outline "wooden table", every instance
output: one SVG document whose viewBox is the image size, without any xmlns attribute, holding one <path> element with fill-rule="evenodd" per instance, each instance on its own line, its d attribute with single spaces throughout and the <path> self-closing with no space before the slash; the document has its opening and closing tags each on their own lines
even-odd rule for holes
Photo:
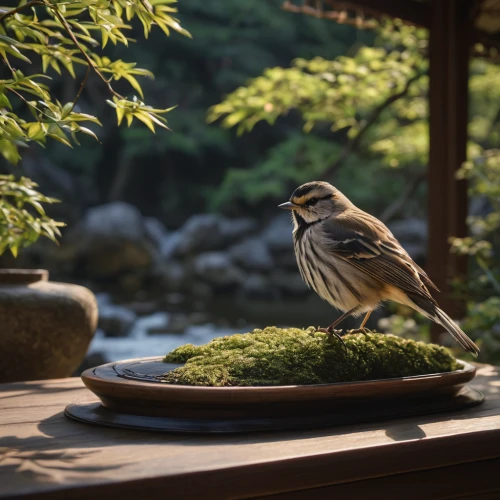
<svg viewBox="0 0 500 500">
<path fill-rule="evenodd" d="M 481 406 L 457 412 L 309 431 L 207 437 L 163 434 L 95 427 L 67 420 L 62 413 L 67 404 L 91 395 L 77 378 L 0 385 L 0 498 L 73 499 L 119 499 L 149 500 L 252 498 L 291 499 L 406 499 L 500 499 L 500 378 L 498 368 L 482 365 L 472 386 L 484 392 L 486 400 Z"/>
</svg>

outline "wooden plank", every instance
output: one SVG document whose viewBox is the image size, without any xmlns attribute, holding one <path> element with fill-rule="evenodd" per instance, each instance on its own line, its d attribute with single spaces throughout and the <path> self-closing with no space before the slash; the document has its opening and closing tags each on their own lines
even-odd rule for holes
<svg viewBox="0 0 500 500">
<path fill-rule="evenodd" d="M 6 384 L 0 384 L 0 411 L 10 408 L 59 405 L 67 400 L 69 394 L 73 391 L 81 391 L 82 386 L 81 379 L 76 377 L 71 378 Z"/>
<path fill-rule="evenodd" d="M 262 497 L 254 497 L 254 499 L 279 500 L 321 500 L 327 498 L 343 499 L 374 498 L 416 500 L 441 500 L 473 498 L 477 500 L 497 500 L 500 496 L 500 483 L 498 479 L 498 470 L 500 470 L 500 459 L 489 460 L 429 470 L 389 476 L 357 482 L 285 493 Z"/>
<path fill-rule="evenodd" d="M 89 394 L 86 389 L 74 390 L 75 381 L 65 381 L 69 389 L 65 399 L 61 391 L 54 393 L 60 401 L 57 405 L 39 403 L 40 415 L 39 421 L 24 418 L 23 413 L 34 411 L 20 400 L 19 423 L 11 424 L 13 414 L 0 411 L 0 498 L 43 498 L 58 499 L 87 498 L 94 495 L 128 498 L 211 498 L 240 498 L 329 486 L 389 475 L 500 457 L 500 379 L 497 368 L 486 366 L 481 368 L 474 384 L 485 392 L 487 401 L 478 407 L 450 414 L 435 415 L 310 431 L 223 436 L 173 435 L 93 427 L 67 420 L 62 413 L 64 405 Z M 11 391 L 5 386 L 0 389 L 1 396 L 19 395 L 19 385 Z M 46 382 L 44 389 L 61 388 L 61 381 Z M 29 390 L 25 397 L 29 399 L 38 395 Z"/>
<path fill-rule="evenodd" d="M 431 2 L 432 16 L 429 41 L 430 77 L 429 102 L 430 112 L 430 144 L 428 178 L 428 215 L 429 233 L 427 266 L 428 274 L 442 292 L 438 297 L 438 301 L 443 309 L 454 318 L 461 317 L 464 311 L 464 303 L 453 299 L 450 278 L 465 278 L 467 270 L 467 258 L 450 255 L 448 239 L 452 236 L 463 237 L 467 234 L 466 220 L 467 212 L 467 181 L 457 181 L 455 177 L 456 171 L 466 159 L 468 111 L 468 68 L 471 27 L 469 16 L 474 2 L 467 0 L 441 0 L 437 2 Z M 441 328 L 433 324 L 431 332 L 433 341 L 438 341 Z"/>
</svg>

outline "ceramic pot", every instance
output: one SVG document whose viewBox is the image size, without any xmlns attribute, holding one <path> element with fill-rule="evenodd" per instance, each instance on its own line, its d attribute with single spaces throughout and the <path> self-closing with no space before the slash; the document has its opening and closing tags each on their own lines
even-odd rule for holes
<svg viewBox="0 0 500 500">
<path fill-rule="evenodd" d="M 42 270 L 0 269 L 0 383 L 66 377 L 70 376 L 83 360 L 97 325 L 98 311 L 96 299 L 91 291 L 81 286 L 48 281 L 48 271 Z"/>
</svg>

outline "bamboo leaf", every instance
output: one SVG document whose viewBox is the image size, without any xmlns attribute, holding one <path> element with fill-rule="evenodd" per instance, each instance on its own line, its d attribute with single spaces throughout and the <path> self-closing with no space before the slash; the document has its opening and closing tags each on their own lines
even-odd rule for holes
<svg viewBox="0 0 500 500">
<path fill-rule="evenodd" d="M 155 134 L 155 130 L 153 122 L 150 117 L 147 113 L 142 111 L 138 111 L 133 113 L 133 116 L 141 121 Z"/>
</svg>

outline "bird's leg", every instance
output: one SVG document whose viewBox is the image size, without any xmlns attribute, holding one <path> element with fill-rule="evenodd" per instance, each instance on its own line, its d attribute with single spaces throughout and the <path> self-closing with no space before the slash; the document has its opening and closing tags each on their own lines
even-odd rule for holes
<svg viewBox="0 0 500 500">
<path fill-rule="evenodd" d="M 325 329 L 329 332 L 332 333 L 335 331 L 335 327 L 342 322 L 342 321 L 355 312 L 358 307 L 355 307 L 350 310 L 344 313 Z"/>
<path fill-rule="evenodd" d="M 365 325 L 367 322 L 373 310 L 369 310 L 366 314 L 359 328 L 355 330 L 352 330 L 352 333 L 366 333 L 366 330 Z"/>
<path fill-rule="evenodd" d="M 347 351 L 347 348 L 344 341 L 339 333 L 339 331 L 331 330 L 324 328 L 320 328 L 318 327 L 316 331 L 319 332 L 325 333 L 329 335 L 329 338 L 336 337 L 342 344 L 345 350 Z"/>
<path fill-rule="evenodd" d="M 373 311 L 374 310 L 369 310 L 366 314 L 364 318 L 360 327 L 360 329 L 364 329 L 364 327 L 368 320 L 370 316 Z"/>
<path fill-rule="evenodd" d="M 316 331 L 326 333 L 334 336 L 338 338 L 342 343 L 345 349 L 347 349 L 341 335 L 341 330 L 340 332 L 335 330 L 335 326 L 336 326 L 346 318 L 356 311 L 357 307 L 355 307 L 348 311 L 343 314 L 330 325 L 326 328 L 320 328 L 318 327 Z"/>
</svg>

